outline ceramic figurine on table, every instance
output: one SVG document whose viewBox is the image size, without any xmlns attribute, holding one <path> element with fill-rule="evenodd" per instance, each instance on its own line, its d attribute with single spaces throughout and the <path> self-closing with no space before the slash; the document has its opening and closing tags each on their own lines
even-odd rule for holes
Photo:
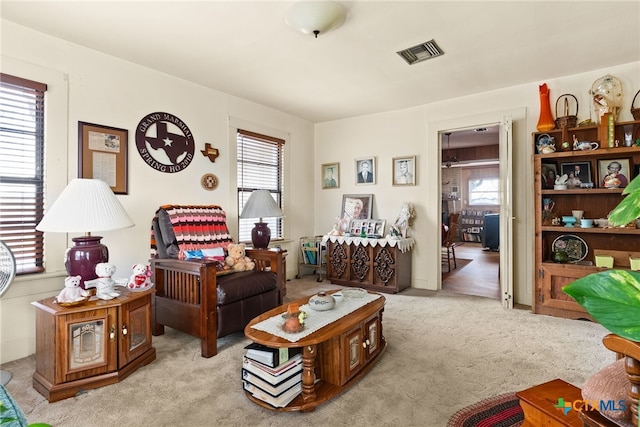
<svg viewBox="0 0 640 427">
<path fill-rule="evenodd" d="M 141 264 L 134 264 L 132 268 L 133 270 L 132 274 L 126 287 L 131 290 L 143 290 L 148 288 L 152 286 L 150 279 L 151 275 L 153 274 L 149 265 Z"/>
<path fill-rule="evenodd" d="M 112 276 L 115 272 L 116 268 L 113 264 L 105 263 L 100 263 L 96 265 L 95 271 L 98 278 L 93 280 L 85 281 L 85 288 L 96 288 L 96 297 L 103 300 L 109 300 L 114 298 L 120 296 L 120 291 L 115 289 L 116 286 L 126 286 L 126 279 L 113 280 Z"/>
<path fill-rule="evenodd" d="M 405 201 L 402 206 L 399 214 L 394 223 L 390 228 L 390 231 L 387 237 L 395 239 L 406 238 L 407 236 L 407 229 L 412 225 L 412 221 L 415 215 L 412 204 Z"/>
<path fill-rule="evenodd" d="M 65 278 L 65 286 L 60 292 L 56 298 L 57 303 L 70 303 L 74 302 L 81 301 L 90 294 L 85 290 L 80 287 L 80 283 L 83 278 L 79 275 L 75 276 L 69 276 Z"/>
</svg>

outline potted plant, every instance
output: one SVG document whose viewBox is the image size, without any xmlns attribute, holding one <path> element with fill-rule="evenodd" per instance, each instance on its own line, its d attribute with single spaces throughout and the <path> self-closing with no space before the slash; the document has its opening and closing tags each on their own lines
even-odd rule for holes
<svg viewBox="0 0 640 427">
<path fill-rule="evenodd" d="M 640 341 L 640 273 L 624 270 L 613 269 L 591 274 L 579 279 L 564 287 L 563 291 L 572 297 L 597 321 L 611 332 L 624 338 L 635 341 Z M 627 196 L 614 208 L 609 217 L 610 225 L 617 226 L 628 224 L 640 217 L 640 174 L 622 192 Z"/>
</svg>

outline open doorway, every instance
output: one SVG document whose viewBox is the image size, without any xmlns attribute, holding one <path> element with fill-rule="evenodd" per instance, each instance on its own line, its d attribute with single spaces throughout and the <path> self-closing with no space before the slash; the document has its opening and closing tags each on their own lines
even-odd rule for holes
<svg viewBox="0 0 640 427">
<path fill-rule="evenodd" d="M 443 242 L 452 247 L 448 257 L 442 256 L 442 290 L 458 293 L 485 297 L 500 300 L 500 279 L 499 275 L 500 259 L 499 249 L 500 193 L 500 126 L 496 124 L 491 126 L 441 131 L 441 179 Z M 455 261 L 451 262 L 451 252 L 455 252 Z M 457 219 L 457 223 L 451 223 L 452 219 Z"/>
</svg>

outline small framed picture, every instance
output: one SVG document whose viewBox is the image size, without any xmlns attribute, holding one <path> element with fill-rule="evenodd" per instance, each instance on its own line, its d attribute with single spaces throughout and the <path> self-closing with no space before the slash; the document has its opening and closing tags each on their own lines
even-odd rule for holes
<svg viewBox="0 0 640 427">
<path fill-rule="evenodd" d="M 408 185 L 415 185 L 415 170 L 416 156 L 410 156 L 406 157 L 395 157 L 392 159 L 393 175 L 393 186 Z"/>
<path fill-rule="evenodd" d="M 79 144 L 78 161 L 78 178 L 100 179 L 106 182 L 115 194 L 129 194 L 127 189 L 128 183 L 127 157 L 128 149 L 128 130 L 107 126 L 78 121 L 78 140 Z"/>
<path fill-rule="evenodd" d="M 591 162 L 573 162 L 571 163 L 562 163 L 560 174 L 563 175 L 567 174 L 567 179 L 566 184 L 568 188 L 578 188 L 587 183 L 592 183 L 591 166 Z"/>
<path fill-rule="evenodd" d="M 339 163 L 328 163 L 326 164 L 322 164 L 321 170 L 322 176 L 322 189 L 339 188 Z"/>
<path fill-rule="evenodd" d="M 375 157 L 368 157 L 364 158 L 355 159 L 356 167 L 356 185 L 376 184 L 376 166 Z"/>
<path fill-rule="evenodd" d="M 373 194 L 343 194 L 342 208 L 340 217 L 348 219 L 372 219 L 372 204 Z"/>
<path fill-rule="evenodd" d="M 599 187 L 604 188 L 623 188 L 628 185 L 632 164 L 630 158 L 625 158 L 621 159 L 614 159 L 598 160 L 598 177 Z"/>
<path fill-rule="evenodd" d="M 541 185 L 542 189 L 552 189 L 554 188 L 556 176 L 558 175 L 558 164 L 555 162 L 543 162 L 541 165 Z"/>
</svg>

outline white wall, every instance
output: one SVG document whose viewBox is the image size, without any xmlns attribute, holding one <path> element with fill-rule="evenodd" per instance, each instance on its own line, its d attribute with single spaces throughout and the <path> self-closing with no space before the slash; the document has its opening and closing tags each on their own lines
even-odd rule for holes
<svg viewBox="0 0 640 427">
<path fill-rule="evenodd" d="M 358 193 L 374 193 L 373 217 L 394 221 L 404 200 L 412 202 L 416 210 L 416 219 L 409 235 L 418 241 L 412 253 L 412 287 L 436 290 L 440 283 L 440 249 L 438 237 L 440 229 L 440 151 L 437 132 L 499 122 L 505 114 L 513 116 L 513 142 L 514 198 L 512 207 L 514 215 L 514 302 L 531 306 L 534 273 L 533 238 L 534 231 L 533 202 L 533 143 L 530 134 L 535 131 L 539 112 L 538 86 L 542 81 L 455 99 L 409 109 L 317 124 L 315 130 L 315 231 L 320 234 L 330 230 L 340 209 L 343 194 Z M 617 77 L 623 82 L 625 94 L 619 121 L 632 120 L 630 105 L 635 93 L 640 87 L 640 62 L 623 65 L 545 81 L 551 89 L 552 100 L 565 93 L 575 94 L 579 102 L 579 120 L 589 119 L 590 99 L 588 92 L 594 80 L 608 73 Z M 417 155 L 417 186 L 393 187 L 391 179 L 392 157 Z M 355 157 L 377 156 L 377 185 L 355 185 Z M 320 164 L 340 162 L 340 189 L 321 189 Z"/>
<path fill-rule="evenodd" d="M 134 228 L 103 233 L 103 242 L 110 248 L 111 260 L 118 268 L 117 277 L 127 277 L 131 264 L 147 261 L 150 221 L 157 206 L 164 203 L 216 203 L 225 207 L 232 219 L 235 215 L 233 138 L 229 123 L 249 124 L 258 132 L 267 129 L 287 136 L 286 154 L 289 161 L 285 176 L 288 201 L 284 208 L 287 218 L 285 233 L 291 240 L 282 246 L 289 250 L 288 275 L 294 276 L 297 264 L 297 238 L 312 234 L 322 234 L 330 230 L 341 206 L 342 193 L 374 193 L 373 217 L 394 221 L 403 200 L 414 202 L 417 215 L 411 234 L 418 242 L 413 252 L 413 287 L 437 289 L 439 280 L 439 208 L 440 200 L 438 131 L 498 122 L 505 113 L 514 117 L 515 223 L 515 302 L 530 304 L 533 279 L 533 194 L 531 132 L 535 130 L 538 112 L 538 82 L 402 110 L 313 125 L 295 117 L 138 66 L 2 21 L 0 38 L 2 57 L 0 71 L 47 83 L 47 202 L 54 200 L 77 171 L 77 121 L 85 121 L 129 130 L 129 194 L 118 196 L 136 224 Z M 34 352 L 34 315 L 30 302 L 56 294 L 62 287 L 64 249 L 71 244 L 70 237 L 47 233 L 47 275 L 18 278 L 0 302 L 0 363 L 29 355 Z M 176 174 L 163 174 L 148 167 L 136 152 L 133 136 L 138 121 L 147 114 L 157 111 L 168 112 L 182 119 L 193 133 L 197 145 L 194 162 L 185 170 Z M 626 96 L 620 120 L 630 120 L 629 104 L 640 83 L 640 62 L 548 81 L 553 99 L 563 93 L 572 93 L 579 98 L 581 119 L 588 116 L 588 90 L 595 79 L 608 72 L 623 80 Z M 417 186 L 391 187 L 391 157 L 417 155 Z M 355 157 L 377 156 L 377 184 L 355 186 Z M 340 189 L 321 190 L 320 164 L 340 162 Z M 200 188 L 200 176 L 212 172 L 220 178 L 219 188 L 210 193 Z M 213 164 L 198 152 L 208 142 L 220 150 L 221 156 Z M 306 155 L 312 143 L 315 151 L 314 159 Z"/>
<path fill-rule="evenodd" d="M 250 130 L 274 132 L 286 138 L 285 157 L 291 159 L 285 172 L 285 235 L 291 240 L 281 245 L 289 251 L 288 268 L 290 277 L 295 275 L 298 237 L 311 233 L 313 226 L 313 213 L 307 207 L 312 205 L 313 194 L 308 183 L 312 181 L 313 159 L 307 155 L 313 143 L 313 125 L 296 117 L 209 89 L 41 34 L 6 21 L 2 21 L 1 35 L 2 71 L 48 84 L 46 112 L 47 203 L 51 203 L 64 188 L 68 180 L 77 176 L 78 121 L 100 124 L 129 130 L 128 163 L 128 195 L 117 195 L 136 225 L 129 229 L 101 233 L 110 251 L 110 261 L 117 266 L 116 277 L 129 277 L 131 264 L 148 261 L 150 222 L 158 206 L 167 203 L 213 203 L 221 205 L 228 212 L 231 231 L 237 233 L 235 180 L 235 140 L 229 123 L 240 123 Z M 62 289 L 65 272 L 62 260 L 66 247 L 71 246 L 71 236 L 46 233 L 46 274 L 17 278 L 0 302 L 0 361 L 5 362 L 27 356 L 35 351 L 35 328 L 32 301 L 55 295 Z M 139 121 L 148 113 L 167 112 L 183 120 L 193 133 L 196 144 L 195 158 L 185 170 L 174 174 L 160 173 L 145 164 L 135 148 L 135 129 Z M 215 173 L 221 182 L 215 191 L 201 189 L 200 179 L 206 173 Z M 206 142 L 220 150 L 220 155 L 213 164 L 200 153 Z"/>
</svg>

